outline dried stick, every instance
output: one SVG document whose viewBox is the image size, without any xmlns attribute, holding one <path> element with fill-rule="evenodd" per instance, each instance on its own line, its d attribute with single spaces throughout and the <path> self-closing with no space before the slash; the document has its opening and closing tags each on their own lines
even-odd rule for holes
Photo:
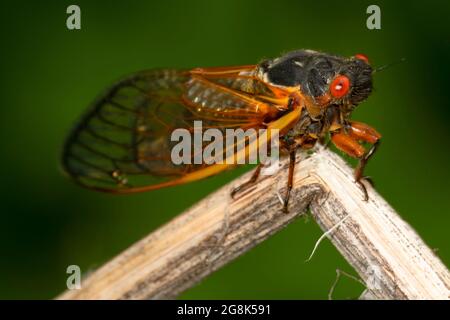
<svg viewBox="0 0 450 320">
<path fill-rule="evenodd" d="M 308 156 L 303 152 L 298 154 L 294 182 L 288 214 L 284 213 L 277 194 L 284 192 L 287 178 L 286 161 L 281 161 L 281 167 L 273 175 L 263 176 L 257 184 L 242 193 L 233 201 L 230 196 L 231 189 L 249 179 L 251 173 L 246 174 L 213 193 L 179 216 L 132 246 L 85 279 L 80 290 L 70 290 L 62 294 L 58 299 L 156 299 L 173 298 L 194 285 L 214 271 L 250 249 L 287 225 L 310 208 L 313 217 L 325 233 L 330 230 L 326 235 L 344 257 L 354 268 L 368 288 L 362 298 L 381 299 L 448 299 L 450 292 L 450 273 L 433 252 L 425 245 L 416 232 L 368 185 L 369 201 L 364 201 L 362 191 L 354 181 L 352 171 L 339 156 L 330 151 L 320 148 Z"/>
</svg>

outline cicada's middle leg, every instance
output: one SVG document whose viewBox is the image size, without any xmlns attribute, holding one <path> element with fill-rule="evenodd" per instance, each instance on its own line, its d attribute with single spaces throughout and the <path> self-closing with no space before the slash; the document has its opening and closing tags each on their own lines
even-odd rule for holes
<svg viewBox="0 0 450 320">
<path fill-rule="evenodd" d="M 286 194 L 283 200 L 283 211 L 287 213 L 288 213 L 288 205 L 290 197 L 290 194 L 293 187 L 293 182 L 294 172 L 296 160 L 296 149 L 289 151 L 290 162 L 289 160 L 289 163 L 288 178 Z"/>
<path fill-rule="evenodd" d="M 364 198 L 367 202 L 368 198 L 367 189 L 361 181 L 364 178 L 368 178 L 363 176 L 364 169 L 368 161 L 373 155 L 379 146 L 381 135 L 373 128 L 361 122 L 351 122 L 346 132 L 342 129 L 331 134 L 331 140 L 336 146 L 336 147 L 350 156 L 359 159 L 358 165 L 355 171 L 355 180 L 361 187 L 364 193 Z M 366 152 L 365 148 L 358 143 L 358 141 L 363 141 L 372 144 L 371 148 Z"/>
</svg>

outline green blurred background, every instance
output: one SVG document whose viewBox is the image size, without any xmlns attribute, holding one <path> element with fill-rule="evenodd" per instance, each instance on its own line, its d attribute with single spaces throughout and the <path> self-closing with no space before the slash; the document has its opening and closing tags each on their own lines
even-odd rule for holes
<svg viewBox="0 0 450 320">
<path fill-rule="evenodd" d="M 0 298 L 53 298 L 65 289 L 67 265 L 78 264 L 85 273 L 93 270 L 206 195 L 245 171 L 241 169 L 188 185 L 141 194 L 116 197 L 78 188 L 61 175 L 58 160 L 64 138 L 76 120 L 97 94 L 118 78 L 134 71 L 156 67 L 188 67 L 251 64 L 293 49 L 311 48 L 346 56 L 361 52 L 367 54 L 375 66 L 406 58 L 406 62 L 376 74 L 374 94 L 355 111 L 354 117 L 372 125 L 383 134 L 382 146 L 370 164 L 367 173 L 374 177 L 378 190 L 419 233 L 430 247 L 438 249 L 437 253 L 446 265 L 450 265 L 448 226 L 450 221 L 449 184 L 450 106 L 449 102 L 450 52 L 449 2 L 345 1 L 196 1 L 86 1 L 22 2 L 1 3 L 1 83 L 0 136 L 1 141 L 0 272 Z M 189 299 L 248 298 L 325 299 L 335 276 L 335 268 L 354 272 L 328 241 L 323 241 L 311 262 L 304 263 L 321 233 L 314 221 L 300 219 L 257 247 L 220 270 L 180 297 Z M 67 6 L 74 3 L 81 7 L 82 30 L 70 32 L 65 26 Z M 335 298 L 356 298 L 363 288 L 352 280 L 344 278 L 337 287 Z M 382 8 L 382 30 L 366 29 L 366 7 L 376 3 Z"/>
</svg>

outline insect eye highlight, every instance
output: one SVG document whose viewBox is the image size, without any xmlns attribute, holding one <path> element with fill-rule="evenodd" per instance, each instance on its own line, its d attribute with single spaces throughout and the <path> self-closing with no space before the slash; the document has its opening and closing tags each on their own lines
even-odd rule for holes
<svg viewBox="0 0 450 320">
<path fill-rule="evenodd" d="M 330 87 L 330 91 L 331 95 L 335 98 L 341 98 L 346 95 L 349 91 L 350 87 L 350 80 L 347 76 L 343 75 L 338 75 L 331 83 Z"/>
<path fill-rule="evenodd" d="M 358 53 L 360 54 L 355 54 L 354 58 L 355 56 L 355 58 L 364 62 L 368 64 L 370 64 L 369 61 L 368 57 L 364 54 Z"/>
</svg>

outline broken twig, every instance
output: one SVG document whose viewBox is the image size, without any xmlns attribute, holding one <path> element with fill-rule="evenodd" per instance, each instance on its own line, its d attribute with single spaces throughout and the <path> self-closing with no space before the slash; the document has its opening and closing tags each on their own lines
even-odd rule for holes
<svg viewBox="0 0 450 320">
<path fill-rule="evenodd" d="M 231 190 L 249 179 L 250 173 L 244 175 L 213 193 L 179 216 L 132 246 L 85 279 L 80 290 L 65 291 L 59 299 L 154 299 L 173 298 L 200 281 L 214 271 L 250 249 L 287 225 L 309 208 L 313 217 L 342 255 L 354 268 L 367 287 L 364 297 L 374 299 L 449 299 L 450 277 L 449 271 L 406 222 L 388 205 L 384 199 L 368 186 L 370 201 L 364 201 L 361 189 L 354 181 L 352 171 L 339 156 L 321 147 L 307 158 L 305 153 L 298 153 L 294 182 L 288 214 L 284 213 L 277 197 L 279 181 L 283 187 L 287 178 L 286 162 L 281 162 L 282 168 L 272 175 L 261 177 L 257 184 L 242 193 L 233 201 L 230 196 Z"/>
</svg>

